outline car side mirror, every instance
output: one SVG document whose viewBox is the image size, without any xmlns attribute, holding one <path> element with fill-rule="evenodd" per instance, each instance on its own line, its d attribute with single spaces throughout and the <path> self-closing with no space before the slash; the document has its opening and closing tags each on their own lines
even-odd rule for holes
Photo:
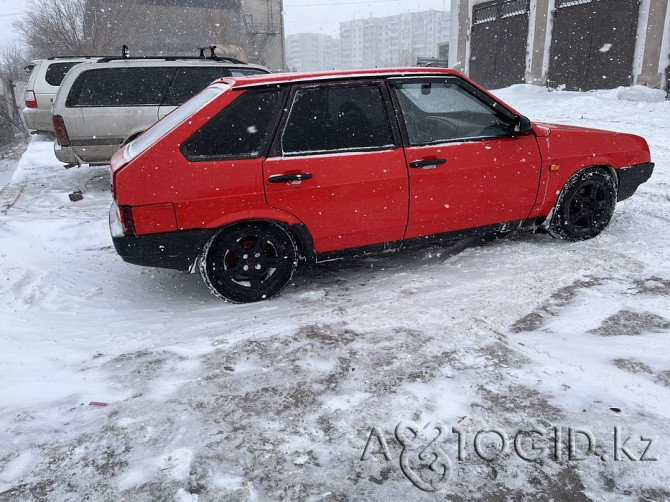
<svg viewBox="0 0 670 502">
<path fill-rule="evenodd" d="M 526 116 L 522 115 L 517 115 L 513 121 L 514 127 L 514 132 L 520 134 L 532 130 L 532 124 L 530 120 Z"/>
</svg>

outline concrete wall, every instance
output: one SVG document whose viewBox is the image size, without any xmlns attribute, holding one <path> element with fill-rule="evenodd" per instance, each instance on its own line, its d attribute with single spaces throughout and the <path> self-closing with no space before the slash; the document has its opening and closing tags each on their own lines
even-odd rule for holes
<svg viewBox="0 0 670 502">
<path fill-rule="evenodd" d="M 230 56 L 243 59 L 248 62 L 262 64 L 274 70 L 284 69 L 283 22 L 281 14 L 283 0 L 128 0 L 122 6 L 116 5 L 111 31 L 108 37 L 110 48 L 104 52 L 119 54 L 123 43 L 129 45 L 132 56 L 148 54 L 197 54 L 197 48 L 212 45 L 231 46 Z M 87 16 L 89 26 L 101 26 L 100 22 L 94 24 L 93 20 L 104 9 L 103 0 L 90 0 L 90 9 Z"/>
</svg>

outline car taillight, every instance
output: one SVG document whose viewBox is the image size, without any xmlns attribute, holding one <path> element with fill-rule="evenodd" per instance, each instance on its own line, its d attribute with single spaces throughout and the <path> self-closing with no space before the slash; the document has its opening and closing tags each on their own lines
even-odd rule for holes
<svg viewBox="0 0 670 502">
<path fill-rule="evenodd" d="M 119 216 L 122 227 L 125 235 L 135 235 L 134 221 L 132 215 L 132 206 L 119 206 Z"/>
<path fill-rule="evenodd" d="M 39 106 L 38 105 L 35 93 L 33 90 L 26 90 L 24 94 L 24 98 L 26 107 L 29 108 L 36 108 Z"/>
<path fill-rule="evenodd" d="M 59 115 L 54 115 L 52 120 L 57 141 L 61 146 L 66 147 L 70 146 L 69 138 L 63 117 Z"/>
</svg>

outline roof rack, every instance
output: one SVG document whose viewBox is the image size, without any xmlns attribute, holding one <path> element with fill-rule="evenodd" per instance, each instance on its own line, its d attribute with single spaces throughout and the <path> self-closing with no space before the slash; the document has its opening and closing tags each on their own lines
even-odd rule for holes
<svg viewBox="0 0 670 502">
<path fill-rule="evenodd" d="M 217 56 L 214 53 L 216 46 L 210 46 L 198 48 L 200 52 L 200 56 L 163 56 L 159 55 L 145 56 L 137 56 L 131 57 L 129 54 L 129 50 L 127 45 L 123 45 L 122 50 L 122 54 L 120 57 L 116 56 L 111 56 L 103 57 L 97 62 L 101 63 L 119 60 L 145 60 L 158 59 L 167 61 L 188 60 L 199 60 L 203 59 L 220 62 L 229 62 L 235 64 L 249 64 L 243 61 L 229 57 Z M 207 50 L 211 51 L 209 56 L 205 56 L 205 51 Z"/>
<path fill-rule="evenodd" d="M 105 57 L 109 57 L 107 56 L 90 56 L 75 55 L 71 56 L 54 56 L 47 58 L 47 60 L 66 59 L 96 59 Z"/>
</svg>

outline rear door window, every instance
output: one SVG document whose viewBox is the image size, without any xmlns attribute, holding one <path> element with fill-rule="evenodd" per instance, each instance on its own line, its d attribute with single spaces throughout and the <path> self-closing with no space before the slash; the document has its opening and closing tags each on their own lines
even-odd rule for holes
<svg viewBox="0 0 670 502">
<path fill-rule="evenodd" d="M 256 158 L 262 155 L 266 149 L 274 125 L 283 103 L 283 91 L 279 89 L 247 91 L 227 106 L 196 132 L 183 144 L 181 151 L 189 161 L 203 161 L 250 158 Z"/>
<path fill-rule="evenodd" d="M 300 88 L 294 94 L 291 108 L 281 141 L 281 150 L 284 155 L 305 155 L 339 151 L 371 150 L 393 148 L 394 142 L 386 105 L 378 84 L 366 84 L 364 85 L 328 85 Z"/>
<path fill-rule="evenodd" d="M 51 63 L 47 68 L 45 75 L 45 80 L 49 85 L 58 87 L 62 82 L 65 76 L 70 69 L 80 62 L 64 62 L 62 63 Z"/>
<path fill-rule="evenodd" d="M 136 68 L 108 68 L 87 70 L 80 75 L 72 87 L 66 102 L 66 107 L 113 107 L 136 106 L 158 106 L 163 100 L 176 70 L 174 67 L 138 67 Z"/>
<path fill-rule="evenodd" d="M 227 68 L 220 66 L 218 67 L 185 67 L 177 68 L 175 76 L 164 101 L 162 105 L 173 106 L 177 106 L 183 103 L 194 95 L 207 87 L 210 83 L 219 78 L 230 75 Z"/>
</svg>

